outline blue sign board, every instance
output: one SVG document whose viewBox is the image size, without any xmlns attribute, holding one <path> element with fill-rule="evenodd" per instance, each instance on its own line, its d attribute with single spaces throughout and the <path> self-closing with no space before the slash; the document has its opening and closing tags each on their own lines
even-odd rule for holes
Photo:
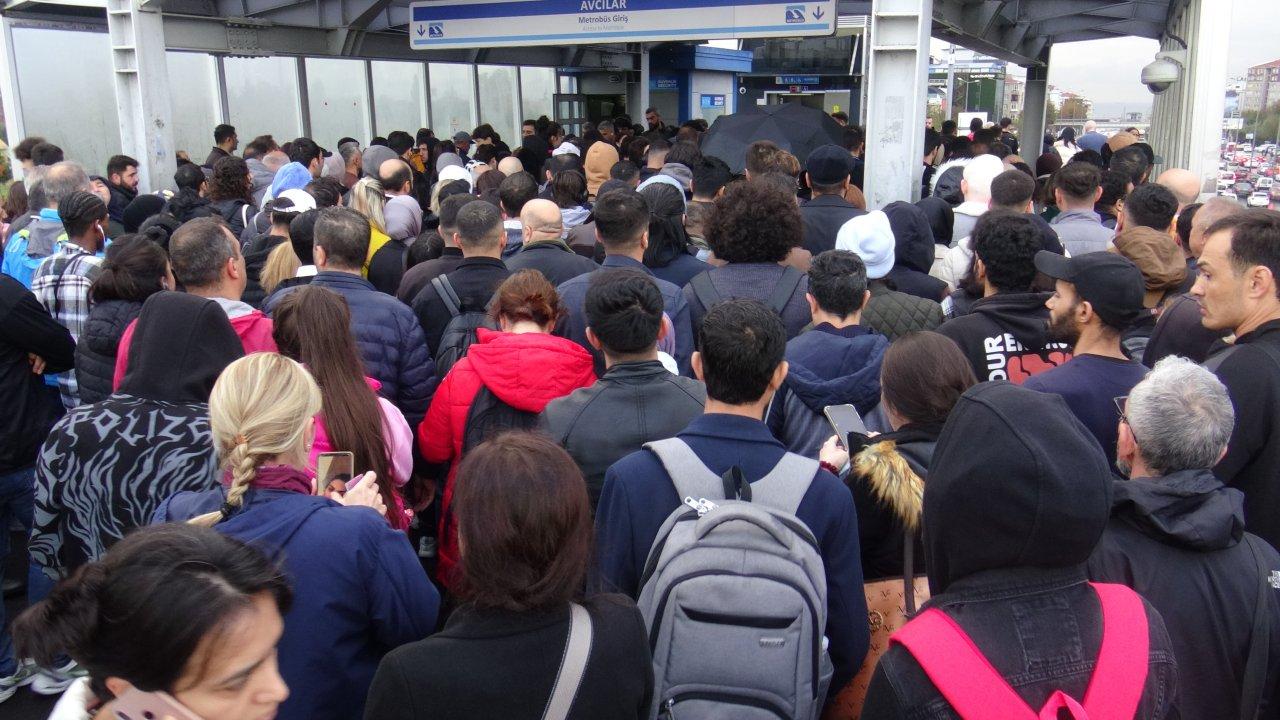
<svg viewBox="0 0 1280 720">
<path fill-rule="evenodd" d="M 650 90 L 663 91 L 677 91 L 679 88 L 679 79 L 674 76 L 650 76 Z"/>
<path fill-rule="evenodd" d="M 775 0 L 497 0 L 489 2 L 461 2 L 457 0 L 421 0 L 411 3 L 410 41 L 412 48 L 427 49 L 579 44 L 606 42 L 654 42 L 689 40 L 814 36 L 833 35 L 838 14 L 835 0 L 811 0 L 807 2 L 779 2 Z"/>
<path fill-rule="evenodd" d="M 818 76 L 775 76 L 775 84 L 782 85 L 817 85 L 821 84 L 821 78 Z"/>
<path fill-rule="evenodd" d="M 725 95 L 719 94 L 714 95 L 702 94 L 700 97 L 700 106 L 703 108 L 725 108 Z"/>
</svg>

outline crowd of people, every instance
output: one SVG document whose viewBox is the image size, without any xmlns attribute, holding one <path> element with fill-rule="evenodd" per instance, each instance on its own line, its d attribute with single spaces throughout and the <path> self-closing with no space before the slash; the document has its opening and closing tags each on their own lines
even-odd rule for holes
<svg viewBox="0 0 1280 720">
<path fill-rule="evenodd" d="M 1280 214 L 1217 198 L 1201 203 L 1198 178 L 1179 168 L 1154 174 L 1155 151 L 1131 132 L 1047 135 L 1034 168 L 1021 160 L 1013 124 L 926 127 L 920 200 L 865 207 L 862 129 L 839 117 L 843 136 L 802 156 L 762 139 L 736 159 L 702 153 L 703 120 L 671 126 L 651 107 L 639 125 L 626 116 L 587 125 L 579 138 L 543 116 L 508 143 L 488 124 L 440 140 L 428 129 L 359 141 L 240 139 L 234 126 L 219 125 L 203 164 L 181 153 L 171 192 L 140 192 L 136 159 L 116 155 L 98 177 L 40 136 L 12 148 L 24 171 L 4 202 L 0 329 L 0 562 L 20 527 L 30 571 L 5 586 L 25 589 L 29 607 L 0 632 L 0 703 L 23 689 L 60 697 L 52 718 L 625 718 L 1278 717 L 1280 707 L 1280 301 Z M 325 470 L 347 453 L 352 473 L 334 478 Z"/>
</svg>

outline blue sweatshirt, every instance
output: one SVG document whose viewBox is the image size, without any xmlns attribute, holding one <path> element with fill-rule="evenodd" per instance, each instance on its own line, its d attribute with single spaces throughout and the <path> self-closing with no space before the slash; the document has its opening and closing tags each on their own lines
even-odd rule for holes
<svg viewBox="0 0 1280 720">
<path fill-rule="evenodd" d="M 824 562 L 828 596 L 828 623 L 826 631 L 835 672 L 831 687 L 840 688 L 856 674 L 868 649 L 869 635 L 856 514 L 850 492 L 834 475 L 820 469 L 800 504 L 796 515 L 815 534 Z M 596 517 L 596 527 L 601 574 L 608 591 L 618 591 L 638 599 L 640 574 L 661 525 L 680 504 L 674 485 L 655 455 L 643 449 L 621 459 L 607 471 Z M 736 464 L 752 483 L 766 476 L 787 452 L 761 421 L 731 415 L 711 414 L 697 418 L 677 436 L 686 442 L 714 474 L 720 475 Z"/>
<path fill-rule="evenodd" d="M 349 720 L 363 716 L 365 699 L 375 671 L 384 654 L 398 646 L 425 638 L 435 630 L 440 595 L 427 578 L 404 534 L 392 530 L 376 512 L 367 508 L 347 508 L 325 498 L 280 490 L 249 491 L 243 509 L 213 527 L 219 531 L 259 547 L 283 563 L 293 590 L 293 601 L 278 648 L 279 670 L 291 693 L 278 712 L 279 720 Z M 183 521 L 220 508 L 225 495 L 221 489 L 200 493 L 182 492 L 165 501 L 157 511 L 153 522 Z"/>
</svg>

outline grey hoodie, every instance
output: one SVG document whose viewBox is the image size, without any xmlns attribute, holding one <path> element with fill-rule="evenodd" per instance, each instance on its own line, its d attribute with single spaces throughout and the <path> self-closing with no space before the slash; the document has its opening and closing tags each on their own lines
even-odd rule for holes
<svg viewBox="0 0 1280 720">
<path fill-rule="evenodd" d="M 65 228 L 60 220 L 53 220 L 42 217 L 36 217 L 26 228 L 29 233 L 27 254 L 32 257 L 46 257 L 51 255 L 55 252 L 59 238 L 65 235 Z"/>
<path fill-rule="evenodd" d="M 274 181 L 276 173 L 269 169 L 258 157 L 245 160 L 251 175 L 252 184 L 251 191 L 255 207 L 261 207 L 266 194 Z"/>
</svg>

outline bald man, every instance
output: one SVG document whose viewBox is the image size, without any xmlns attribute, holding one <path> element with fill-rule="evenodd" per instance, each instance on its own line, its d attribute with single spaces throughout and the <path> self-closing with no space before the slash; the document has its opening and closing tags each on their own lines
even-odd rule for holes
<svg viewBox="0 0 1280 720">
<path fill-rule="evenodd" d="M 513 273 L 523 269 L 537 269 L 553 284 L 557 286 L 570 279 L 598 269 L 597 264 L 592 260 L 574 252 L 564 240 L 564 232 L 560 208 L 553 202 L 542 198 L 527 201 L 520 214 L 523 236 L 523 244 L 520 251 L 506 260 L 506 265 Z"/>
<path fill-rule="evenodd" d="M 1188 205 L 1195 203 L 1198 199 L 1201 191 L 1201 183 L 1194 173 L 1180 168 L 1175 168 L 1164 171 L 1157 179 L 1157 183 L 1169 189 L 1177 198 L 1179 205 L 1179 213 Z"/>
<path fill-rule="evenodd" d="M 524 168 L 520 160 L 512 154 L 498 162 L 498 169 L 504 176 L 509 177 L 518 172 L 522 172 Z"/>
<path fill-rule="evenodd" d="M 1080 148 L 1101 153 L 1102 148 L 1104 147 L 1107 141 L 1107 137 L 1097 131 L 1097 122 L 1090 120 L 1084 124 L 1082 135 L 1077 139 L 1077 143 Z"/>
<path fill-rule="evenodd" d="M 1198 274 L 1197 260 L 1205 246 L 1207 229 L 1220 220 L 1245 210 L 1235 200 L 1214 196 L 1196 211 L 1192 221 L 1191 232 L 1188 239 L 1187 278 L 1182 287 L 1183 292 L 1167 302 L 1163 308 L 1142 359 L 1144 365 L 1151 367 L 1162 358 L 1172 355 L 1184 356 L 1195 362 L 1203 362 L 1207 357 L 1211 346 L 1231 331 L 1214 332 L 1202 327 L 1199 303 L 1184 292 L 1193 285 Z"/>
</svg>

